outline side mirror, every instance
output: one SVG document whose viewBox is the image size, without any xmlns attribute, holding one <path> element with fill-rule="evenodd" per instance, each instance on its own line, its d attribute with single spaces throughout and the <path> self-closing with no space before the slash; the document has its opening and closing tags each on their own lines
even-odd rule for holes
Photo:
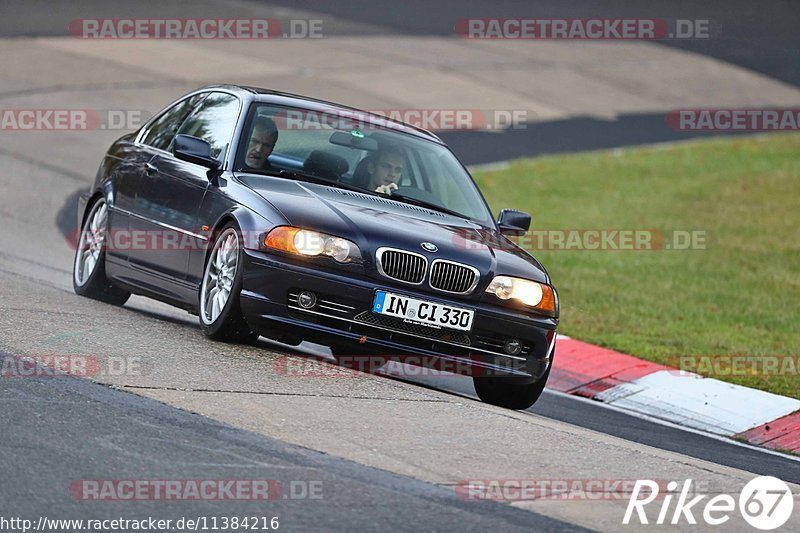
<svg viewBox="0 0 800 533">
<path fill-rule="evenodd" d="M 531 216 L 527 213 L 511 209 L 502 209 L 499 215 L 498 223 L 501 233 L 509 235 L 523 235 L 529 230 L 531 222 Z"/>
<path fill-rule="evenodd" d="M 173 154 L 176 158 L 203 166 L 213 170 L 217 169 L 222 165 L 219 161 L 211 156 L 211 145 L 206 141 L 199 138 L 187 135 L 180 134 L 175 137 L 173 144 Z"/>
</svg>

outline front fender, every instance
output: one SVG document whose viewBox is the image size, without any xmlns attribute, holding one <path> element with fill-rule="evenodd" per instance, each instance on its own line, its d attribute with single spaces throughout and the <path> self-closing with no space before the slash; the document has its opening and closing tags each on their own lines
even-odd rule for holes
<svg viewBox="0 0 800 533">
<path fill-rule="evenodd" d="M 236 205 L 227 212 L 220 216 L 213 227 L 219 229 L 230 220 L 234 221 L 239 227 L 242 233 L 245 249 L 255 250 L 259 249 L 259 243 L 262 235 L 276 225 L 276 222 L 272 221 L 250 209 L 240 205 Z"/>
<path fill-rule="evenodd" d="M 273 227 L 277 221 L 272 221 L 267 217 L 237 202 L 228 196 L 209 191 L 206 195 L 199 213 L 198 222 L 204 227 L 199 234 L 203 240 L 203 247 L 191 250 L 188 267 L 188 280 L 193 284 L 199 287 L 207 256 L 213 245 L 220 229 L 229 222 L 235 222 L 241 230 L 244 242 L 244 247 L 248 249 L 258 249 L 259 236 Z"/>
</svg>

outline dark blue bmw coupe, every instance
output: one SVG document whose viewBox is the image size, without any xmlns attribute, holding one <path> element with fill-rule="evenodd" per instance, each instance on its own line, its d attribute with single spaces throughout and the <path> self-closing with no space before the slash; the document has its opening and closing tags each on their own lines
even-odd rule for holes
<svg viewBox="0 0 800 533">
<path fill-rule="evenodd" d="M 247 343 L 261 335 L 294 345 L 306 340 L 331 346 L 333 354 L 411 354 L 470 367 L 478 396 L 486 402 L 514 409 L 530 407 L 541 395 L 553 361 L 559 312 L 557 294 L 543 265 L 505 236 L 525 234 L 531 224 L 529 214 L 504 209 L 496 222 L 468 171 L 442 141 L 432 133 L 375 114 L 310 98 L 249 87 L 213 86 L 196 90 L 166 107 L 138 131 L 121 137 L 107 151 L 90 192 L 82 197 L 79 213 L 80 236 L 75 259 L 73 280 L 75 293 L 121 306 L 134 292 L 198 313 L 202 332 L 216 340 Z"/>
</svg>

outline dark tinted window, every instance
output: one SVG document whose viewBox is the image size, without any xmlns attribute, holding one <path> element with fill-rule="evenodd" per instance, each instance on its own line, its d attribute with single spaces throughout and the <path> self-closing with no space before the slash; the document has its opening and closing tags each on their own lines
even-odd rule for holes
<svg viewBox="0 0 800 533">
<path fill-rule="evenodd" d="M 167 151 L 178 129 L 192 110 L 209 93 L 201 93 L 185 99 L 175 105 L 163 114 L 151 125 L 142 141 L 143 143 Z"/>
<path fill-rule="evenodd" d="M 231 141 L 240 110 L 240 101 L 234 96 L 223 93 L 211 93 L 189 117 L 180 128 L 177 133 L 198 137 L 208 142 L 211 146 L 211 155 L 216 158 L 220 156 Z"/>
</svg>

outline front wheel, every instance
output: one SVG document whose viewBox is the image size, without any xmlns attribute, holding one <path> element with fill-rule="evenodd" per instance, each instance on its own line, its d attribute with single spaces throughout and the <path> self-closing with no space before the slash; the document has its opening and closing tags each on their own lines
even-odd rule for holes
<svg viewBox="0 0 800 533">
<path fill-rule="evenodd" d="M 250 343 L 258 339 L 258 334 L 252 332 L 242 315 L 239 298 L 242 285 L 243 258 L 242 239 L 236 226 L 231 223 L 224 227 L 219 234 L 207 259 L 200 290 L 199 313 L 201 329 L 206 336 L 215 340 L 226 342 Z"/>
<path fill-rule="evenodd" d="M 533 383 L 527 384 L 514 384 L 509 378 L 473 377 L 474 387 L 479 398 L 486 403 L 510 409 L 521 410 L 531 407 L 539 398 L 543 392 L 553 364 L 551 360 L 550 365 L 540 379 Z"/>
<path fill-rule="evenodd" d="M 122 305 L 127 301 L 131 294 L 113 285 L 107 278 L 105 272 L 105 265 L 108 219 L 108 208 L 104 198 L 99 198 L 93 203 L 81 229 L 73 266 L 73 289 L 76 294 L 115 305 Z"/>
</svg>

